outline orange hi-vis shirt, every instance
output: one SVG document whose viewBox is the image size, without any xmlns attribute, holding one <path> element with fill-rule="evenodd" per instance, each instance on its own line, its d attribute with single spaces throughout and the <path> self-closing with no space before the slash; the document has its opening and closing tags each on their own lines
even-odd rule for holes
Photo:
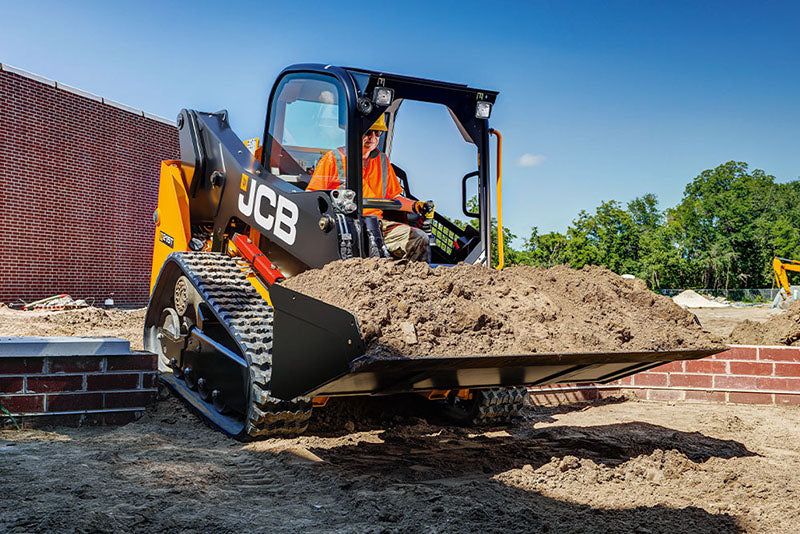
<svg viewBox="0 0 800 534">
<path fill-rule="evenodd" d="M 381 198 L 394 199 L 403 193 L 398 179 L 393 169 L 385 155 L 379 153 L 368 158 L 362 169 L 363 176 L 362 193 L 364 198 Z M 336 158 L 332 150 L 320 159 L 315 169 L 311 180 L 306 190 L 310 191 L 317 190 L 331 190 L 338 189 L 341 184 L 339 177 Z M 364 215 L 374 215 L 382 218 L 382 210 L 374 209 L 364 209 Z M 382 177 L 384 162 L 386 166 L 386 173 L 385 196 Z M 343 150 L 339 149 L 343 168 L 346 169 L 346 156 L 342 155 Z"/>
</svg>

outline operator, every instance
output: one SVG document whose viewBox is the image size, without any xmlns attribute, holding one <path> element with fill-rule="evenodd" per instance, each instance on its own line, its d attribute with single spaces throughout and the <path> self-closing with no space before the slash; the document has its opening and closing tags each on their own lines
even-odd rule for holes
<svg viewBox="0 0 800 534">
<path fill-rule="evenodd" d="M 401 201 L 403 211 L 412 212 L 423 215 L 433 209 L 433 202 L 417 202 L 402 196 L 402 190 L 398 179 L 386 155 L 377 149 L 382 134 L 388 130 L 382 113 L 362 139 L 362 173 L 363 177 L 362 190 L 363 198 L 384 198 Z M 388 250 L 395 258 L 413 261 L 427 261 L 428 237 L 423 230 L 398 222 L 385 220 L 380 209 L 364 209 L 364 215 L 376 215 L 379 219 L 384 242 Z M 306 190 L 331 190 L 346 187 L 339 179 L 340 173 L 345 175 L 346 159 L 343 147 L 328 152 L 319 160 L 310 182 Z"/>
</svg>

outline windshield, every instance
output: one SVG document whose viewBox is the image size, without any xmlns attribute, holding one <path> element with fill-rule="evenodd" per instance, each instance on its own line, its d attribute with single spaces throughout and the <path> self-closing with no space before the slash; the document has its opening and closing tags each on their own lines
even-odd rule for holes
<svg viewBox="0 0 800 534">
<path fill-rule="evenodd" d="M 270 120 L 265 149 L 267 153 L 265 157 L 272 174 L 301 187 L 306 187 L 320 158 L 331 150 L 342 149 L 346 154 L 346 107 L 342 90 L 331 77 L 315 74 L 293 74 L 283 78 L 276 91 L 270 111 Z"/>
</svg>

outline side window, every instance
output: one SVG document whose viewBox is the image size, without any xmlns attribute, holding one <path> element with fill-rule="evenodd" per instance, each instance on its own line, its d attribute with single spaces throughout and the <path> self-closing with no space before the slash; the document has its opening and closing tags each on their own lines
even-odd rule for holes
<svg viewBox="0 0 800 534">
<path fill-rule="evenodd" d="M 303 188 L 308 185 L 320 161 L 328 152 L 341 150 L 346 155 L 346 105 L 343 92 L 334 79 L 328 76 L 313 74 L 295 74 L 284 76 L 277 89 L 270 108 L 268 134 L 265 140 L 265 161 L 271 173 Z"/>
</svg>

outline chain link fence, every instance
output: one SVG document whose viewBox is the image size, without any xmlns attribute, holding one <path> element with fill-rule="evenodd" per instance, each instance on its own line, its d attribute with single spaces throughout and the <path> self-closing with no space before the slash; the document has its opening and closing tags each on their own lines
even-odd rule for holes
<svg viewBox="0 0 800 534">
<path fill-rule="evenodd" d="M 695 292 L 707 297 L 721 297 L 729 301 L 744 302 L 772 302 L 775 297 L 779 292 L 779 288 L 767 288 L 763 289 L 759 288 L 751 289 L 718 289 L 707 288 L 703 289 L 694 289 Z M 686 290 L 684 289 L 662 289 L 658 291 L 663 295 L 672 297 Z M 800 292 L 800 286 L 791 286 L 792 293 Z"/>
</svg>

